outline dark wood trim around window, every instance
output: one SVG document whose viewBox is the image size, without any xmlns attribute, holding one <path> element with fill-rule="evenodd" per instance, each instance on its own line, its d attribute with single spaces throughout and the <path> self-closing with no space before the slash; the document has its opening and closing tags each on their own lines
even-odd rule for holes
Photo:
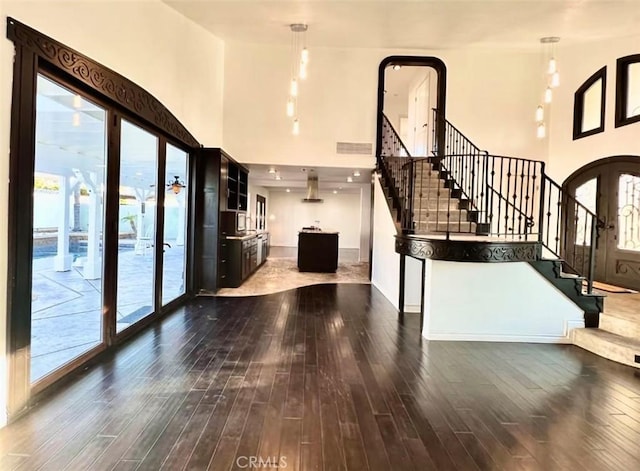
<svg viewBox="0 0 640 471">
<path fill-rule="evenodd" d="M 628 75 L 629 65 L 635 63 L 640 63 L 640 54 L 634 54 L 617 59 L 616 74 L 616 95 L 615 118 L 615 128 L 619 127 L 640 121 L 640 115 L 629 117 L 626 115 L 628 95 Z"/>
<path fill-rule="evenodd" d="M 606 77 L 607 67 L 605 66 L 596 72 L 583 83 L 574 94 L 573 130 L 573 138 L 574 140 L 603 132 L 605 128 L 606 89 Z M 600 107 L 600 125 L 596 128 L 583 131 L 582 126 L 584 111 L 584 94 L 598 81 L 602 81 Z"/>
<path fill-rule="evenodd" d="M 89 88 L 135 116 L 138 116 L 161 132 L 172 136 L 185 146 L 190 148 L 201 147 L 198 142 L 164 105 L 148 92 L 128 79 L 82 54 L 23 24 L 12 18 L 7 18 L 7 37 L 15 43 L 34 53 L 40 61 L 46 61 L 58 71 L 69 75 Z"/>
</svg>

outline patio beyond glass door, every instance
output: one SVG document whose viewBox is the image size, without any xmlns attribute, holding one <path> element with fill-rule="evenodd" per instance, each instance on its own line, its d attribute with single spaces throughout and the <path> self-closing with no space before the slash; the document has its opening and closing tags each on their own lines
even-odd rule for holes
<svg viewBox="0 0 640 471">
<path fill-rule="evenodd" d="M 43 75 L 39 75 L 37 81 L 36 118 L 36 144 L 33 195 L 33 235 L 31 313 L 31 359 L 30 372 L 31 384 L 39 381 L 102 343 L 103 284 L 103 243 L 106 146 L 105 110 Z"/>
<path fill-rule="evenodd" d="M 187 224 L 188 166 L 188 154 L 172 145 L 167 145 L 166 154 L 166 165 L 165 178 L 166 184 L 164 202 L 163 262 L 162 299 L 162 305 L 167 304 L 185 293 L 186 261 L 186 254 L 185 245 Z"/>
<path fill-rule="evenodd" d="M 121 123 L 120 174 L 119 229 L 116 329 L 119 332 L 155 312 L 155 280 L 156 246 L 155 242 L 156 228 L 156 212 L 158 137 L 123 119 Z"/>
</svg>

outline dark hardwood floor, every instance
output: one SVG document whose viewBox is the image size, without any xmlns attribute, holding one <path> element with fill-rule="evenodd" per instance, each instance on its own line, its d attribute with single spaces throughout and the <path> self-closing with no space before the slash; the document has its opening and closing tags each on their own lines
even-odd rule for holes
<svg viewBox="0 0 640 471">
<path fill-rule="evenodd" d="M 35 406 L 29 414 L 0 432 L 0 469 L 94 470 L 267 469 L 308 470 L 566 470 L 640 470 L 640 379 L 634 369 L 612 363 L 572 346 L 503 343 L 429 342 L 420 339 L 417 316 L 409 316 L 402 326 L 388 301 L 371 285 L 317 285 L 268 296 L 241 298 L 199 298 L 133 340 L 100 364 L 80 373 L 76 379 Z"/>
</svg>

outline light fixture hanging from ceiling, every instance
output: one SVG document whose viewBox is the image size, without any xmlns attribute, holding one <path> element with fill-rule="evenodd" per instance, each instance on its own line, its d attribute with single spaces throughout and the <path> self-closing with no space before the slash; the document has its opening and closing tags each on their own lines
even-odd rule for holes
<svg viewBox="0 0 640 471">
<path fill-rule="evenodd" d="M 545 111 L 545 106 L 550 107 L 553 97 L 553 89 L 559 86 L 560 82 L 560 78 L 556 56 L 555 46 L 561 38 L 553 36 L 540 38 L 540 42 L 542 45 L 542 54 L 543 60 L 547 63 L 544 67 L 544 91 L 542 97 L 542 103 L 537 106 L 535 115 L 535 119 L 537 126 L 537 137 L 541 139 L 546 137 L 545 114 L 548 115 Z"/>
<path fill-rule="evenodd" d="M 294 118 L 292 131 L 294 135 L 298 135 L 300 130 L 298 116 L 298 104 L 297 100 L 300 86 L 299 81 L 307 78 L 308 74 L 309 52 L 306 41 L 306 33 L 308 29 L 308 25 L 301 23 L 289 24 L 292 33 L 291 42 L 291 77 L 289 89 L 289 95 L 286 106 L 286 113 L 288 117 Z"/>
</svg>

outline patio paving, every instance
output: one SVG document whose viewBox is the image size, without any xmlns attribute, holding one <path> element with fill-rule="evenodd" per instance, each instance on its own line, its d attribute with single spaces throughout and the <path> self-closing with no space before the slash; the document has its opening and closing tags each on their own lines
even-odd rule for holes
<svg viewBox="0 0 640 471">
<path fill-rule="evenodd" d="M 99 344 L 102 339 L 102 279 L 87 280 L 82 277 L 82 266 L 74 266 L 70 271 L 60 272 L 53 271 L 53 256 L 33 259 L 31 370 L 31 381 L 34 382 Z M 118 253 L 118 279 L 117 300 L 117 332 L 122 330 L 152 312 L 154 275 L 153 250 L 148 250 L 141 254 L 136 254 L 132 247 L 122 247 Z M 164 253 L 164 263 L 163 304 L 183 293 L 182 267 L 186 247 L 176 245 L 174 241 L 168 241 L 171 247 L 166 247 Z"/>
</svg>

